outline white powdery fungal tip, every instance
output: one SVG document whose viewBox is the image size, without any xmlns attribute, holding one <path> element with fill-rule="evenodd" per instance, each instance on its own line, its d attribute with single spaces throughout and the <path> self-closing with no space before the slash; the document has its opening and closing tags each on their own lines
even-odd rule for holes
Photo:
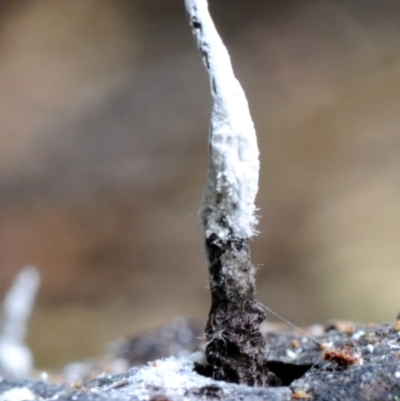
<svg viewBox="0 0 400 401">
<path fill-rule="evenodd" d="M 40 282 L 40 275 L 37 269 L 32 266 L 27 266 L 20 271 L 6 295 L 3 305 L 3 309 L 0 334 L 0 374 L 9 377 L 18 377 L 27 376 L 33 368 L 33 359 L 30 349 L 25 344 L 25 340 L 28 321 L 34 305 L 35 299 Z"/>
<path fill-rule="evenodd" d="M 212 99 L 213 103 L 209 139 L 210 151 L 209 168 L 206 186 L 200 211 L 200 215 L 205 227 L 205 234 L 207 238 L 214 234 L 222 240 L 232 237 L 245 239 L 250 238 L 256 234 L 255 227 L 258 221 L 256 215 L 255 198 L 258 190 L 259 156 L 256 134 L 245 94 L 233 71 L 229 55 L 215 27 L 208 10 L 207 0 L 185 0 L 185 4 L 194 36 L 209 76 Z"/>
<path fill-rule="evenodd" d="M 4 338 L 8 338 L 15 342 L 23 343 L 25 340 L 28 320 L 31 314 L 35 301 L 36 296 L 40 283 L 40 273 L 34 266 L 26 266 L 19 272 L 5 298 L 3 306 L 2 327 L 0 335 Z"/>
</svg>

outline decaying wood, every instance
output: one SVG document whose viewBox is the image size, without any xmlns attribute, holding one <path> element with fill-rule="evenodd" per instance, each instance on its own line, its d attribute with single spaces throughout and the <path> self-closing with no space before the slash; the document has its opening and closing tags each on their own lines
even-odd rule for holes
<svg viewBox="0 0 400 401">
<path fill-rule="evenodd" d="M 146 401 L 150 400 L 193 401 L 216 400 L 289 401 L 295 399 L 320 401 L 335 400 L 358 401 L 379 401 L 400 399 L 399 334 L 393 322 L 391 324 L 375 325 L 353 325 L 354 331 L 341 330 L 340 325 L 327 327 L 324 332 L 312 338 L 290 331 L 267 332 L 266 336 L 270 349 L 267 365 L 279 378 L 282 385 L 276 387 L 256 388 L 219 381 L 196 374 L 193 370 L 195 356 L 157 360 L 121 373 L 103 373 L 93 380 L 93 372 L 73 386 L 56 384 L 51 383 L 51 379 L 46 381 L 27 379 L 0 379 L 0 401 L 46 400 L 71 401 Z M 357 356 L 349 363 L 343 363 L 342 356 L 347 362 L 349 354 Z M 329 354 L 319 345 L 330 345 Z M 142 356 L 140 351 L 137 355 L 140 361 Z M 345 348 L 345 355 L 340 356 Z M 326 358 L 333 355 L 333 359 Z"/>
</svg>

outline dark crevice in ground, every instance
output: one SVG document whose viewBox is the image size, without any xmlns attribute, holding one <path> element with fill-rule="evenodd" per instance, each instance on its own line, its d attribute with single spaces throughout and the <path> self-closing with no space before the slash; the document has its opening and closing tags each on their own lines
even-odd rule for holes
<svg viewBox="0 0 400 401">
<path fill-rule="evenodd" d="M 269 387 L 289 386 L 295 380 L 299 379 L 307 373 L 313 366 L 312 364 L 299 364 L 287 363 L 279 361 L 266 361 L 266 367 L 268 371 L 272 372 L 276 379 L 270 383 Z M 213 369 L 208 365 L 204 365 L 196 363 L 195 362 L 194 369 L 195 372 L 201 375 L 209 378 L 213 378 Z"/>
<path fill-rule="evenodd" d="M 285 386 L 289 386 L 294 381 L 304 376 L 313 366 L 312 364 L 299 364 L 287 363 L 279 361 L 266 361 L 266 367 L 278 378 L 280 385 Z"/>
</svg>

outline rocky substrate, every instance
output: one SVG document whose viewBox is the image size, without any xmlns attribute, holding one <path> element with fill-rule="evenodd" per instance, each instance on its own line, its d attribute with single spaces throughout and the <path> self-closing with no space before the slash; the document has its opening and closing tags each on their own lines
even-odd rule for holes
<svg viewBox="0 0 400 401">
<path fill-rule="evenodd" d="M 355 325 L 343 322 L 338 322 L 328 327 L 318 336 L 305 336 L 291 331 L 269 332 L 265 334 L 269 350 L 267 366 L 276 376 L 276 387 L 257 388 L 217 381 L 198 373 L 207 371 L 202 365 L 202 351 L 198 351 L 187 357 L 170 357 L 149 362 L 145 365 L 133 367 L 123 373 L 103 373 L 92 379 L 81 381 L 76 385 L 54 384 L 51 380 L 17 379 L 1 379 L 0 384 L 0 401 L 47 400 L 72 401 L 100 401 L 104 400 L 125 401 L 144 400 L 148 401 L 203 400 L 259 400 L 280 401 L 298 399 L 327 401 L 338 400 L 400 400 L 400 333 L 393 324 L 371 325 Z"/>
</svg>

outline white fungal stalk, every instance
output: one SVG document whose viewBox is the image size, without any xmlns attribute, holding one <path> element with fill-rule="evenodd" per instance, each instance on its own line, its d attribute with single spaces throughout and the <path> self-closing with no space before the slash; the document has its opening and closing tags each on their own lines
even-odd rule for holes
<svg viewBox="0 0 400 401">
<path fill-rule="evenodd" d="M 256 135 L 245 94 L 233 71 L 229 54 L 220 37 L 210 16 L 206 0 L 185 0 L 186 8 L 189 15 L 194 36 L 209 76 L 213 104 L 209 138 L 210 152 L 209 167 L 206 187 L 200 212 L 205 228 L 205 233 L 207 238 L 214 234 L 221 240 L 225 240 L 229 236 L 240 238 L 251 238 L 256 232 L 255 227 L 257 223 L 255 203 L 255 199 L 258 189 L 259 161 L 259 154 Z"/>
<path fill-rule="evenodd" d="M 263 386 L 273 383 L 275 379 L 265 366 L 266 347 L 265 340 L 260 331 L 260 325 L 265 318 L 265 314 L 261 306 L 255 299 L 255 267 L 251 264 L 249 240 L 256 232 L 255 198 L 258 190 L 259 156 L 256 135 L 245 95 L 233 72 L 229 55 L 215 27 L 208 10 L 207 0 L 184 0 L 193 34 L 209 76 L 212 99 L 212 112 L 209 136 L 209 164 L 207 182 L 200 211 L 204 226 L 206 247 L 210 277 L 211 306 L 205 331 L 207 343 L 205 353 L 207 362 L 203 372 L 217 379 L 257 386 Z"/>
<path fill-rule="evenodd" d="M 37 269 L 32 266 L 27 266 L 20 271 L 6 295 L 3 306 L 0 336 L 0 374 L 11 377 L 20 376 L 27 376 L 30 372 L 33 366 L 33 360 L 31 352 L 25 343 L 28 319 L 31 315 L 40 281 L 40 275 Z"/>
<path fill-rule="evenodd" d="M 20 271 L 6 295 L 3 305 L 2 327 L 1 336 L 14 341 L 22 343 L 25 341 L 27 329 L 27 323 L 32 311 L 40 282 L 40 275 L 37 269 L 32 266 L 27 266 Z"/>
</svg>

